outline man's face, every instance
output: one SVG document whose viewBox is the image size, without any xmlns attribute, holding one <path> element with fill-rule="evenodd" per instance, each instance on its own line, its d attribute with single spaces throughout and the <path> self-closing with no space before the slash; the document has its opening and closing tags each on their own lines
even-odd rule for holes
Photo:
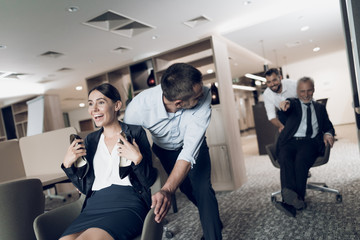
<svg viewBox="0 0 360 240">
<path fill-rule="evenodd" d="M 302 102 L 307 103 L 311 101 L 313 97 L 314 89 L 314 88 L 311 83 L 312 82 L 300 82 L 298 85 L 297 89 L 297 93 L 298 97 Z"/>
<path fill-rule="evenodd" d="M 190 109 L 196 106 L 201 98 L 204 96 L 203 91 L 202 84 L 197 84 L 193 86 L 194 94 L 191 98 L 186 101 L 182 101 L 181 106 L 182 109 Z"/>
<path fill-rule="evenodd" d="M 266 76 L 266 83 L 267 87 L 273 91 L 273 92 L 277 93 L 281 93 L 282 89 L 281 78 L 277 75 L 274 73 L 270 76 Z"/>
</svg>

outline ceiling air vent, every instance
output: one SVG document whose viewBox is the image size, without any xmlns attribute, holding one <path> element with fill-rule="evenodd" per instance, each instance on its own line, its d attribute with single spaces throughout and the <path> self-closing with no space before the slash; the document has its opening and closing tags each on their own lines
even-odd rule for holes
<svg viewBox="0 0 360 240">
<path fill-rule="evenodd" d="M 48 51 L 46 52 L 41 54 L 40 56 L 53 58 L 57 58 L 63 55 L 64 54 L 52 51 Z"/>
<path fill-rule="evenodd" d="M 210 19 L 202 15 L 202 16 L 197 17 L 184 22 L 182 23 L 189 27 L 193 28 L 198 26 L 199 25 L 210 21 Z"/>
<path fill-rule="evenodd" d="M 125 47 L 117 47 L 119 48 L 115 48 L 113 51 L 117 53 L 123 53 L 127 51 L 131 50 L 131 48 Z"/>
<path fill-rule="evenodd" d="M 57 72 L 68 72 L 74 70 L 71 68 L 64 67 L 59 69 L 58 68 Z"/>
<path fill-rule="evenodd" d="M 291 48 L 296 47 L 301 45 L 303 44 L 299 41 L 295 41 L 297 42 L 287 43 L 286 42 L 286 46 L 289 48 Z"/>
<path fill-rule="evenodd" d="M 121 35 L 130 38 L 136 35 L 154 28 L 148 25 L 119 14 L 112 11 L 108 11 L 104 13 L 84 23 L 84 24 L 100 29 Z"/>
<path fill-rule="evenodd" d="M 29 74 L 21 73 L 14 73 L 4 76 L 4 78 L 19 79 L 23 77 L 24 76 L 28 75 Z"/>
</svg>

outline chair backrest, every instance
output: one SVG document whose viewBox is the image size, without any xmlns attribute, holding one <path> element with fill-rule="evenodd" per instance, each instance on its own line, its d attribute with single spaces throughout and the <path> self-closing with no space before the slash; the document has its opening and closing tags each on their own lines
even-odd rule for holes
<svg viewBox="0 0 360 240">
<path fill-rule="evenodd" d="M 154 208 L 152 208 L 148 213 L 145 219 L 143 227 L 141 236 L 141 240 L 160 240 L 162 239 L 163 229 L 163 223 L 158 223 L 153 219 L 155 219 Z"/>
<path fill-rule="evenodd" d="M 36 217 L 44 212 L 45 204 L 45 198 L 41 181 L 38 179 L 26 179 L 22 180 L 18 180 L 2 183 L 0 185 L 0 239 L 19 240 L 36 240 L 33 228 L 33 222 Z"/>
<path fill-rule="evenodd" d="M 276 145 L 274 144 L 269 144 L 265 146 L 266 150 L 267 153 L 272 163 L 276 168 L 280 168 L 280 166 L 276 156 Z M 320 166 L 325 164 L 329 161 L 330 151 L 331 148 L 329 144 L 325 147 L 324 155 L 322 156 L 317 157 L 317 158 L 312 166 L 313 167 L 315 167 Z"/>
<path fill-rule="evenodd" d="M 37 240 L 50 240 L 59 239 L 62 234 L 66 229 L 78 216 L 80 214 L 85 197 L 85 195 L 81 195 L 79 199 L 73 202 L 46 212 L 38 216 L 34 221 L 33 226 Z"/>
<path fill-rule="evenodd" d="M 33 176 L 47 174 L 64 173 L 60 166 L 63 161 L 66 152 L 70 144 L 70 138 L 69 138 L 71 134 L 77 134 L 76 129 L 72 127 L 68 127 L 36 135 L 20 138 L 19 143 L 22 157 L 26 174 L 26 176 Z"/>
<path fill-rule="evenodd" d="M 0 182 L 3 182 L 16 179 L 18 178 L 25 177 L 25 172 L 24 165 L 23 163 L 19 145 L 19 141 L 16 139 L 12 139 L 14 140 L 11 140 L 0 142 Z"/>
</svg>

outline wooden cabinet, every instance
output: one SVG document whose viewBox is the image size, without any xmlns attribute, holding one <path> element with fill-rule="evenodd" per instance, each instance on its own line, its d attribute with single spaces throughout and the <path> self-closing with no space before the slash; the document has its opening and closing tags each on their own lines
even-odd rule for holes
<svg viewBox="0 0 360 240">
<path fill-rule="evenodd" d="M 12 105 L 12 109 L 13 115 L 16 131 L 17 138 L 20 138 L 26 136 L 27 128 L 28 110 L 27 106 L 26 101 L 22 101 Z"/>
<path fill-rule="evenodd" d="M 8 140 L 13 139 L 24 137 L 27 135 L 28 117 L 28 110 L 27 101 L 28 101 L 34 98 L 30 98 L 12 104 L 8 106 L 2 107 L 0 114 L 0 141 Z M 62 128 L 64 127 L 64 122 L 61 109 L 59 97 L 56 95 L 44 95 L 44 132 Z"/>
<path fill-rule="evenodd" d="M 233 190 L 239 188 L 246 180 L 246 172 L 241 145 L 239 124 L 236 115 L 235 99 L 232 84 L 232 78 L 229 63 L 229 56 L 226 42 L 222 39 L 212 36 L 187 45 L 158 54 L 149 59 L 145 59 L 127 66 L 123 66 L 116 70 L 111 71 L 87 79 L 88 90 L 97 85 L 106 82 L 114 84 L 120 92 L 123 102 L 126 102 L 127 96 L 123 98 L 130 83 L 137 84 L 134 95 L 149 87 L 146 82 L 146 77 L 142 77 L 143 80 L 135 79 L 131 71 L 131 67 L 137 64 L 147 64 L 147 70 L 152 68 L 148 66 L 153 64 L 154 75 L 156 84 L 160 84 L 161 77 L 166 69 L 174 63 L 182 62 L 187 63 L 195 67 L 202 73 L 204 85 L 210 87 L 211 83 L 217 83 L 219 92 L 220 104 L 213 106 L 213 110 L 211 122 L 206 134 L 210 153 L 212 168 L 211 178 L 215 190 Z M 145 71 L 145 75 L 151 73 Z"/>
<path fill-rule="evenodd" d="M 88 78 L 86 80 L 88 91 L 89 91 L 95 87 L 103 83 L 109 83 L 116 87 L 118 90 L 120 94 L 122 102 L 123 103 L 122 110 L 124 110 L 126 106 L 126 104 L 125 104 L 128 99 L 130 90 L 131 94 L 132 97 L 132 89 L 130 75 L 129 68 L 127 65 L 126 67 L 122 67 L 99 75 Z"/>
</svg>

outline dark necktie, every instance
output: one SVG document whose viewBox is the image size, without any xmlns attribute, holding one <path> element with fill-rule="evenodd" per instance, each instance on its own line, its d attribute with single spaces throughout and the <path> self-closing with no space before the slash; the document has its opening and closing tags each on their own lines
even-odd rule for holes
<svg viewBox="0 0 360 240">
<path fill-rule="evenodd" d="M 305 104 L 307 107 L 307 123 L 306 136 L 307 138 L 311 138 L 313 131 L 312 126 L 311 113 L 311 109 L 310 104 L 312 103 L 305 103 Z"/>
</svg>

